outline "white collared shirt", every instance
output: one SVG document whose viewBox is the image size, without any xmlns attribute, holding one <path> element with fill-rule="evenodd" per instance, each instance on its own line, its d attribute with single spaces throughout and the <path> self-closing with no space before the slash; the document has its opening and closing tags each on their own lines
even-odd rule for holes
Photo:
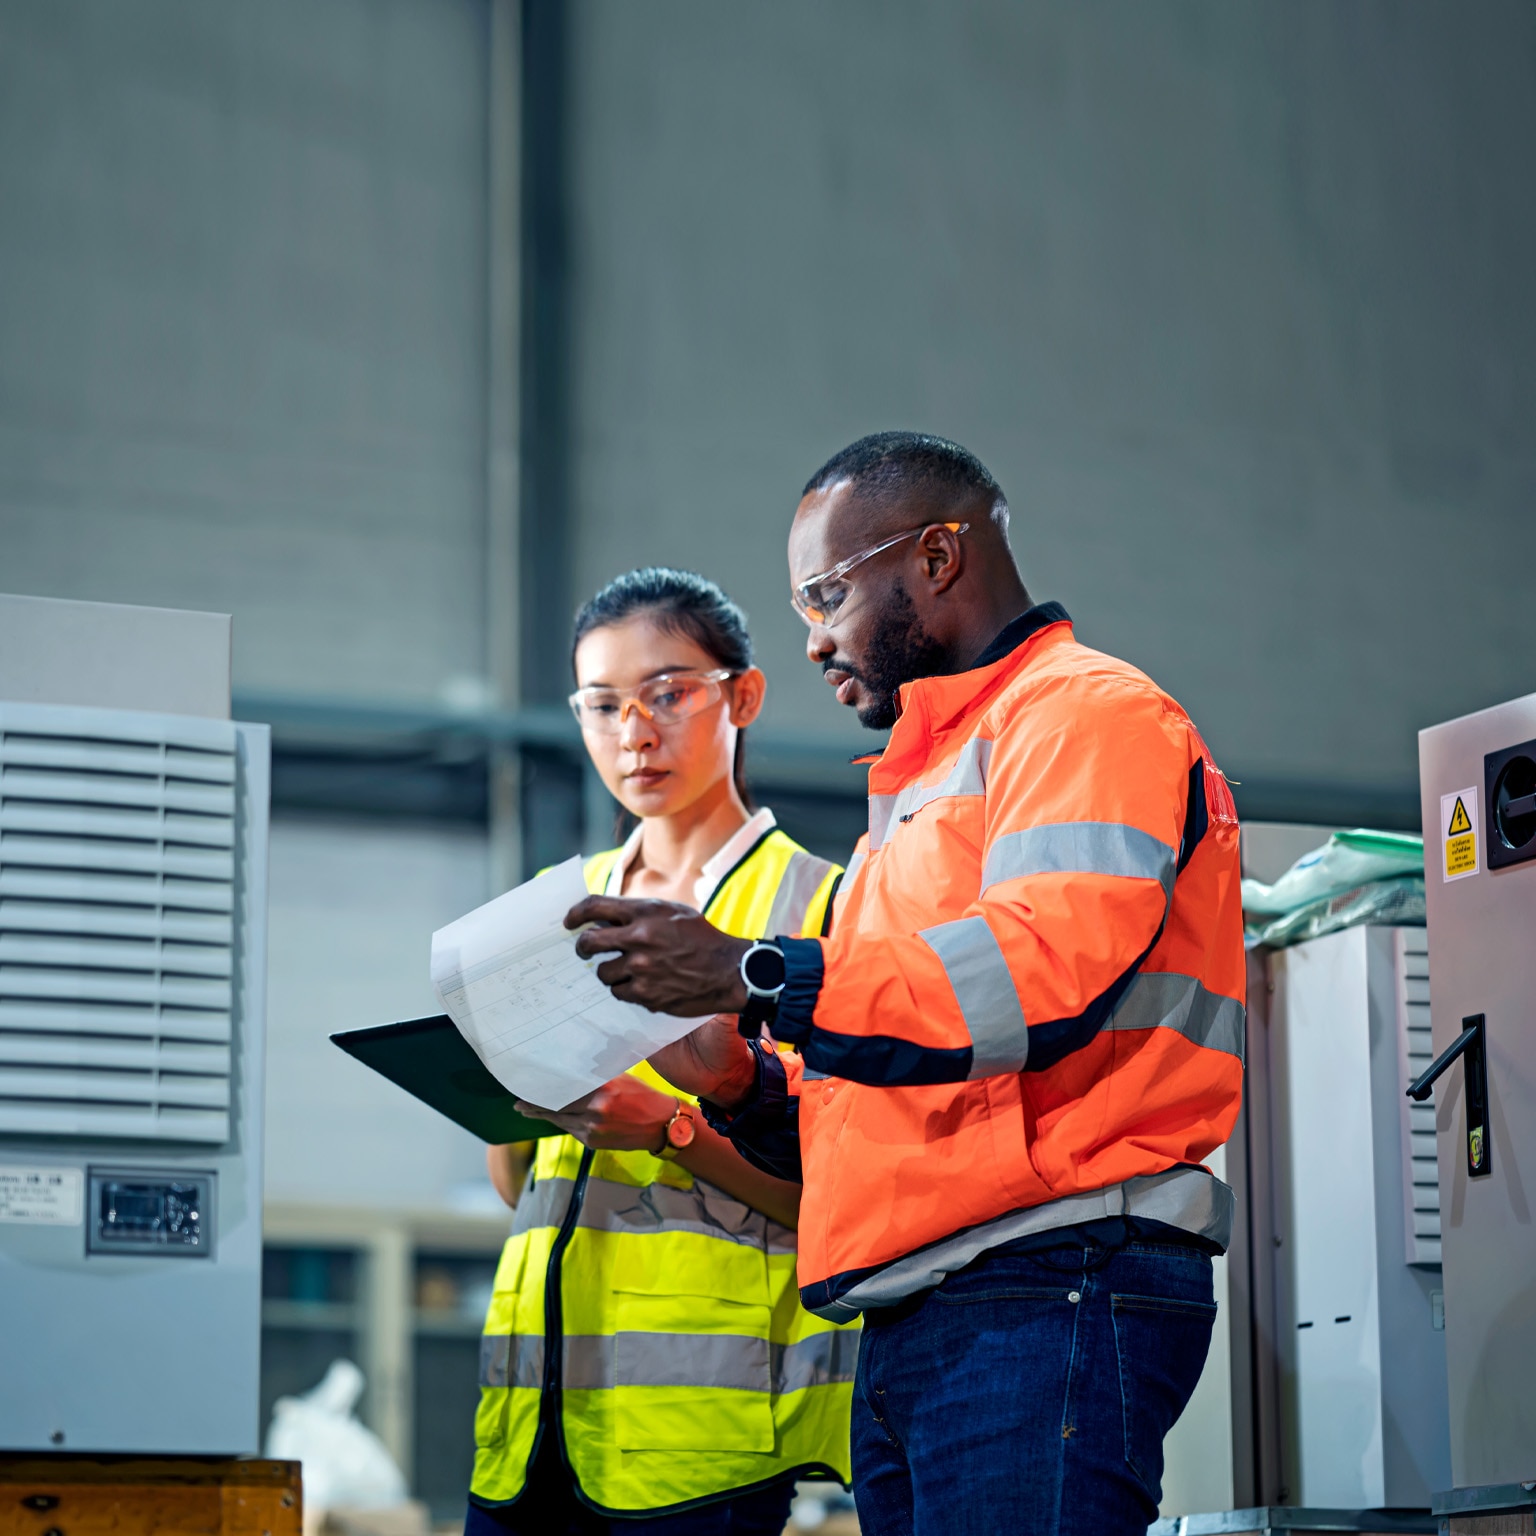
<svg viewBox="0 0 1536 1536">
<path fill-rule="evenodd" d="M 750 849 L 777 824 L 772 811 L 765 807 L 755 812 L 702 866 L 702 873 L 694 888 L 694 905 L 701 913 L 705 910 L 722 881 Z M 642 823 L 635 827 L 623 846 L 622 853 L 611 869 L 603 895 L 621 895 L 626 874 L 638 855 L 643 827 Z"/>
</svg>

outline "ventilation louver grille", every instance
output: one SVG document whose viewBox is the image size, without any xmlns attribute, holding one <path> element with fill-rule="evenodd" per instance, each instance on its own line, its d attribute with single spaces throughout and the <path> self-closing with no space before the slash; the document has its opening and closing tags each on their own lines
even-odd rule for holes
<svg viewBox="0 0 1536 1536">
<path fill-rule="evenodd" d="M 235 851 L 235 729 L 224 721 L 0 703 L 0 1132 L 220 1143 L 229 1138 Z"/>
<path fill-rule="evenodd" d="M 1441 1213 L 1437 1158 L 1434 1097 L 1421 1104 L 1406 1099 L 1406 1086 L 1432 1063 L 1429 963 L 1426 929 L 1399 928 L 1394 935 L 1398 978 L 1398 1031 L 1403 1095 L 1400 1099 L 1405 1176 L 1404 1180 L 1406 1257 L 1409 1264 L 1441 1264 Z"/>
</svg>

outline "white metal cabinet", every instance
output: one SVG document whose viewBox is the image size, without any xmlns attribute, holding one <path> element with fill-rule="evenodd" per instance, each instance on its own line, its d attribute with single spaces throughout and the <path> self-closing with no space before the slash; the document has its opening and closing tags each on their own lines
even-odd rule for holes
<svg viewBox="0 0 1536 1536">
<path fill-rule="evenodd" d="M 1403 1093 L 1421 1057 L 1427 944 L 1420 928 L 1354 928 L 1277 952 L 1268 959 L 1273 989 L 1269 1040 L 1274 1151 L 1276 1334 L 1281 1376 L 1281 1434 L 1288 1503 L 1311 1507 L 1427 1506 L 1448 1470 L 1448 1434 L 1444 1404 L 1445 1355 L 1439 1303 L 1437 1191 L 1412 1153 L 1425 1128 Z"/>
</svg>

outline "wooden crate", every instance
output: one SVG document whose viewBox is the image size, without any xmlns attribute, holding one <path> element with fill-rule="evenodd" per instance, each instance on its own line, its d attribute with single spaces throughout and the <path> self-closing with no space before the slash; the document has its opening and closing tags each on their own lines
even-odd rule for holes
<svg viewBox="0 0 1536 1536">
<path fill-rule="evenodd" d="M 1536 1536 L 1536 1510 L 1520 1510 L 1457 1513 L 1442 1517 L 1442 1529 L 1450 1536 Z"/>
<path fill-rule="evenodd" d="M 301 1474 L 298 1462 L 210 1458 L 191 1459 L 70 1455 L 0 1454 L 0 1536 L 300 1536 L 302 1516 Z"/>
</svg>

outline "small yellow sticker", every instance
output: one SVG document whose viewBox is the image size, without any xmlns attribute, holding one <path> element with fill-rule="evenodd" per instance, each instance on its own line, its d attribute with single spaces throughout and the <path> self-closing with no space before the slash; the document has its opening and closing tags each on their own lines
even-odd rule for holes
<svg viewBox="0 0 1536 1536">
<path fill-rule="evenodd" d="M 1441 796 L 1441 829 L 1444 854 L 1444 880 L 1449 881 L 1475 875 L 1479 870 L 1477 822 L 1477 787 L 1470 787 Z"/>
</svg>

